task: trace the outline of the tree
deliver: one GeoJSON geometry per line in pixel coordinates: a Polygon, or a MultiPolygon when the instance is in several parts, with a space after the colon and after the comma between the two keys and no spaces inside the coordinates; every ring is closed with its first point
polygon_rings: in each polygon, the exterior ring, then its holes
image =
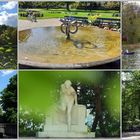
{"type": "Polygon", "coordinates": [[[113,9],[120,10],[120,2],[105,2],[104,5],[105,8],[109,9],[113,9]]]}
{"type": "Polygon", "coordinates": [[[140,16],[139,12],[140,10],[140,6],[134,3],[129,3],[125,2],[124,4],[123,2],[123,12],[121,13],[123,13],[122,17],[123,15],[123,19],[122,23],[123,27],[122,29],[123,37],[127,38],[127,42],[126,43],[130,44],[134,44],[140,42],[140,36],[139,32],[140,32],[139,24],[140,20],[140,16]]]}
{"type": "Polygon", "coordinates": [[[140,123],[140,93],[140,72],[138,71],[134,71],[130,72],[123,72],[122,75],[122,82],[123,86],[122,91],[122,118],[123,132],[130,131],[140,131],[140,127],[139,129],[140,123]]]}
{"type": "Polygon", "coordinates": [[[17,75],[13,76],[10,80],[9,83],[5,89],[1,92],[2,96],[1,97],[1,103],[0,101],[3,110],[4,112],[3,116],[4,116],[5,121],[8,123],[16,123],[17,121],[17,75]]]}
{"type": "Polygon", "coordinates": [[[16,49],[17,45],[17,29],[15,27],[11,27],[6,25],[0,25],[0,61],[1,59],[0,64],[0,69],[6,69],[11,68],[9,69],[14,68],[12,69],[16,68],[17,62],[17,47],[16,49]]]}
{"type": "Polygon", "coordinates": [[[9,44],[16,45],[17,43],[17,29],[16,28],[5,25],[0,25],[0,46],[3,45],[9,44]]]}
{"type": "Polygon", "coordinates": [[[20,128],[20,134],[18,135],[23,136],[35,136],[38,131],[42,131],[43,129],[43,123],[45,120],[45,115],[40,112],[35,112],[31,110],[28,110],[28,111],[21,108],[20,107],[19,120],[20,126],[19,130],[20,128]]]}
{"type": "Polygon", "coordinates": [[[70,6],[76,2],[65,2],[67,11],[70,11],[70,6]]]}

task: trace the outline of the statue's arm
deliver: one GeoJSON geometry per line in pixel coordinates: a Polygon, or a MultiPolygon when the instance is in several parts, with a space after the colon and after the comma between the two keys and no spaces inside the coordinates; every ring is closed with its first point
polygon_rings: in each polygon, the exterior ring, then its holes
{"type": "Polygon", "coordinates": [[[74,96],[74,101],[76,106],[78,104],[77,101],[77,95],[75,90],[73,89],[75,88],[72,88],[72,92],[74,96]]]}

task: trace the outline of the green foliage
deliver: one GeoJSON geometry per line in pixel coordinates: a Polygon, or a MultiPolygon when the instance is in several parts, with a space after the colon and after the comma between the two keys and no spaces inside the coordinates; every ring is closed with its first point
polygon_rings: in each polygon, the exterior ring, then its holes
{"type": "Polygon", "coordinates": [[[2,94],[0,103],[4,112],[3,115],[6,122],[11,123],[16,123],[17,121],[17,77],[16,75],[14,76],[10,79],[10,83],[7,86],[1,93],[2,94]]]}
{"type": "Polygon", "coordinates": [[[17,43],[17,29],[16,28],[4,25],[0,25],[0,45],[6,45],[11,44],[16,45],[17,43]]]}
{"type": "Polygon", "coordinates": [[[136,4],[138,3],[130,3],[124,2],[123,6],[123,10],[122,14],[123,12],[122,18],[123,16],[122,24],[123,26],[122,30],[123,36],[127,37],[128,40],[126,40],[128,41],[123,43],[132,44],[139,43],[140,41],[140,29],[139,25],[140,21],[140,16],[139,12],[140,10],[140,6],[138,5],[136,4]]]}
{"type": "Polygon", "coordinates": [[[0,119],[3,115],[3,112],[1,106],[0,109],[0,119]]]}
{"type": "Polygon", "coordinates": [[[103,9],[118,9],[116,10],[120,9],[120,2],[20,2],[20,3],[19,7],[22,8],[43,8],[50,9],[55,8],[53,9],[65,8],[69,11],[72,8],[74,8],[86,10],[103,9]]]}
{"type": "Polygon", "coordinates": [[[105,88],[106,90],[104,92],[103,97],[104,95],[105,104],[108,109],[110,112],[111,113],[113,114],[113,118],[115,115],[116,117],[119,121],[120,115],[119,113],[118,115],[118,113],[120,109],[120,94],[118,94],[120,91],[120,77],[118,72],[117,74],[115,74],[112,78],[111,76],[109,80],[108,78],[108,82],[106,84],[105,88]]]}
{"type": "Polygon", "coordinates": [[[104,5],[105,8],[108,9],[116,9],[120,10],[120,2],[115,2],[111,1],[113,2],[110,1],[109,2],[105,2],[104,5]]]}
{"type": "Polygon", "coordinates": [[[95,97],[96,91],[95,89],[98,85],[101,89],[101,94],[100,98],[101,102],[101,116],[98,125],[99,130],[96,128],[97,133],[96,134],[97,137],[119,137],[120,115],[119,117],[120,111],[120,72],[112,72],[80,71],[20,71],[19,74],[19,84],[20,82],[19,91],[20,121],[20,135],[29,136],[29,134],[35,135],[36,132],[42,129],[44,121],[45,114],[48,113],[52,106],[57,103],[59,96],[60,85],[66,80],[68,79],[72,81],[72,85],[77,92],[78,100],[78,104],[82,104],[86,106],[86,108],[91,110],[91,112],[95,117],[96,111],[95,109],[96,105],[96,95],[95,97]],[[28,128],[31,123],[36,125],[33,127],[28,128]]]}
{"type": "Polygon", "coordinates": [[[16,50],[17,44],[17,30],[16,28],[4,25],[0,25],[0,61],[1,59],[0,64],[0,69],[16,68],[17,58],[17,48],[16,50]]]}
{"type": "Polygon", "coordinates": [[[23,136],[27,136],[25,137],[30,136],[28,137],[32,136],[36,136],[36,132],[41,131],[42,131],[43,127],[43,123],[45,120],[45,115],[40,112],[35,112],[31,110],[29,110],[27,111],[21,108],[20,107],[19,122],[20,126],[19,130],[20,128],[20,134],[18,135],[23,136]]]}
{"type": "Polygon", "coordinates": [[[96,129],[97,135],[99,137],[119,137],[120,135],[120,128],[119,130],[120,124],[120,73],[118,72],[105,72],[100,84],[101,88],[101,108],[99,116],[100,118],[98,124],[98,129],[96,129]]]}
{"type": "Polygon", "coordinates": [[[139,129],[140,123],[140,93],[140,72],[138,71],[133,71],[131,72],[123,72],[122,75],[123,80],[122,97],[122,109],[123,127],[123,131],[137,131],[135,130],[139,129]]]}

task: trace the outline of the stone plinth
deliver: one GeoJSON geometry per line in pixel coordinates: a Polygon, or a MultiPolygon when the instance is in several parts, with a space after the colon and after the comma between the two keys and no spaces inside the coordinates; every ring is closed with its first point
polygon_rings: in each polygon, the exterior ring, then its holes
{"type": "Polygon", "coordinates": [[[63,132],[59,131],[60,132],[56,131],[50,131],[48,132],[39,132],[37,133],[37,137],[44,138],[95,138],[95,133],[93,132],[90,133],[86,132],[77,132],[79,133],[75,132],[65,132],[61,131],[63,132]]]}
{"type": "Polygon", "coordinates": [[[86,111],[86,107],[83,105],[75,105],[77,106],[73,106],[71,116],[72,114],[71,125],[71,129],[69,132],[68,129],[66,115],[67,114],[63,111],[57,110],[53,112],[48,115],[47,115],[45,123],[43,132],[39,132],[37,133],[37,137],[43,137],[60,138],[66,137],[69,138],[91,138],[95,137],[95,133],[88,133],[87,130],[87,126],[85,125],[86,111]]]}

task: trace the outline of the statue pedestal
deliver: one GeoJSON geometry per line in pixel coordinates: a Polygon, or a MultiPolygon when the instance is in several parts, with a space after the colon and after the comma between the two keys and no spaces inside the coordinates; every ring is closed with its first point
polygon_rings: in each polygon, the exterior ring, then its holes
{"type": "Polygon", "coordinates": [[[48,115],[47,115],[45,123],[43,132],[39,132],[37,133],[37,137],[59,138],[93,138],[95,137],[95,133],[88,133],[87,130],[87,126],[85,125],[86,111],[86,107],[83,105],[75,105],[77,106],[73,106],[71,116],[72,114],[71,125],[71,129],[69,132],[68,129],[66,115],[67,114],[63,111],[59,110],[53,112],[48,115]]]}
{"type": "Polygon", "coordinates": [[[37,133],[37,137],[42,138],[95,138],[95,133],[93,132],[87,133],[89,132],[80,132],[82,133],[78,132],[79,133],[75,132],[63,132],[59,131],[61,132],[55,131],[51,131],[53,132],[50,131],[48,132],[39,132],[37,133]]]}

